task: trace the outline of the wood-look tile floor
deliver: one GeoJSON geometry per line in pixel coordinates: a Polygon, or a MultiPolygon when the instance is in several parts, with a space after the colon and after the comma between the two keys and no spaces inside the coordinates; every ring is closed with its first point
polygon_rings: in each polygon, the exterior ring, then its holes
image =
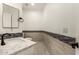
{"type": "Polygon", "coordinates": [[[50,55],[50,54],[47,49],[43,42],[41,41],[37,41],[37,44],[34,45],[29,48],[23,50],[15,54],[18,55],[50,55]]]}

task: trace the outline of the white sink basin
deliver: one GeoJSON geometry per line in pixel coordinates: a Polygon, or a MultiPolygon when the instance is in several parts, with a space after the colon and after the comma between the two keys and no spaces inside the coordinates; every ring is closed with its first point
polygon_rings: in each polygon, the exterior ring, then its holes
{"type": "MultiPolygon", "coordinates": [[[[36,42],[29,40],[26,38],[19,37],[17,38],[6,39],[4,40],[6,44],[7,45],[1,46],[0,44],[0,55],[7,55],[12,54],[21,50],[25,48],[27,48],[35,44],[36,44],[36,42]]],[[[1,42],[1,41],[0,40],[0,42],[1,42]]]]}

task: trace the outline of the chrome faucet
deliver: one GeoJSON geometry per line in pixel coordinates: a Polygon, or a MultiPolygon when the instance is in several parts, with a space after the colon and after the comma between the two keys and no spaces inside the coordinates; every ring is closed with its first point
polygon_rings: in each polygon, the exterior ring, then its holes
{"type": "Polygon", "coordinates": [[[6,33],[2,35],[1,38],[1,44],[2,46],[5,45],[4,38],[5,34],[6,35],[12,36],[10,35],[12,34],[6,33]]]}

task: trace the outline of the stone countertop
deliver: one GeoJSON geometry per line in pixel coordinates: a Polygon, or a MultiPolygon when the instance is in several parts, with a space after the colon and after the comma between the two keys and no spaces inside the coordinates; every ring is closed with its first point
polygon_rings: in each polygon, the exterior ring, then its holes
{"type": "MultiPolygon", "coordinates": [[[[16,38],[6,39],[5,40],[6,45],[2,46],[0,44],[0,55],[10,55],[15,53],[25,48],[27,48],[35,44],[36,44],[36,42],[29,40],[27,39],[29,38],[25,38],[20,37],[16,38]]],[[[0,40],[0,42],[1,42],[1,41],[0,40]]]]}

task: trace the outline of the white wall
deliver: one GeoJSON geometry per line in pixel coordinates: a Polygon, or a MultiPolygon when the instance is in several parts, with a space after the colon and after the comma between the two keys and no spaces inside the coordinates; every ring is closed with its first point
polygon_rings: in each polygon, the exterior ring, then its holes
{"type": "Polygon", "coordinates": [[[42,27],[42,29],[47,31],[55,33],[64,35],[72,37],[75,37],[76,33],[76,20],[73,18],[75,18],[74,15],[75,9],[74,11],[74,6],[73,5],[75,4],[47,4],[44,10],[44,18],[42,22],[43,22],[42,27]]]}
{"type": "Polygon", "coordinates": [[[79,42],[79,4],[78,3],[73,6],[75,7],[74,10],[75,10],[74,15],[76,22],[76,41],[79,42]]]}
{"type": "MultiPolygon", "coordinates": [[[[7,28],[7,29],[2,28],[2,11],[3,7],[2,9],[2,4],[0,4],[0,34],[3,33],[7,33],[5,32],[10,33],[14,32],[12,33],[16,32],[14,33],[18,32],[22,32],[22,23],[19,24],[19,28],[15,29],[11,29],[13,30],[7,28]]],[[[13,7],[18,8],[20,12],[19,15],[22,16],[22,6],[20,4],[14,3],[16,4],[8,3],[6,4],[9,5],[13,7]]]]}
{"type": "Polygon", "coordinates": [[[76,37],[76,24],[75,13],[76,15],[75,11],[76,9],[75,8],[75,4],[67,4],[69,3],[61,4],[62,3],[58,4],[59,3],[55,4],[57,3],[53,3],[51,4],[47,4],[45,7],[43,12],[34,11],[30,10],[32,11],[25,11],[27,10],[23,11],[23,17],[25,21],[24,20],[24,24],[23,27],[24,25],[23,29],[26,30],[43,30],[55,33],[64,35],[72,37],[76,37]]]}
{"type": "Polygon", "coordinates": [[[42,19],[43,15],[41,11],[35,11],[29,10],[31,11],[23,10],[24,25],[23,28],[25,30],[40,30],[41,27],[41,23],[43,18],[42,19]]]}

